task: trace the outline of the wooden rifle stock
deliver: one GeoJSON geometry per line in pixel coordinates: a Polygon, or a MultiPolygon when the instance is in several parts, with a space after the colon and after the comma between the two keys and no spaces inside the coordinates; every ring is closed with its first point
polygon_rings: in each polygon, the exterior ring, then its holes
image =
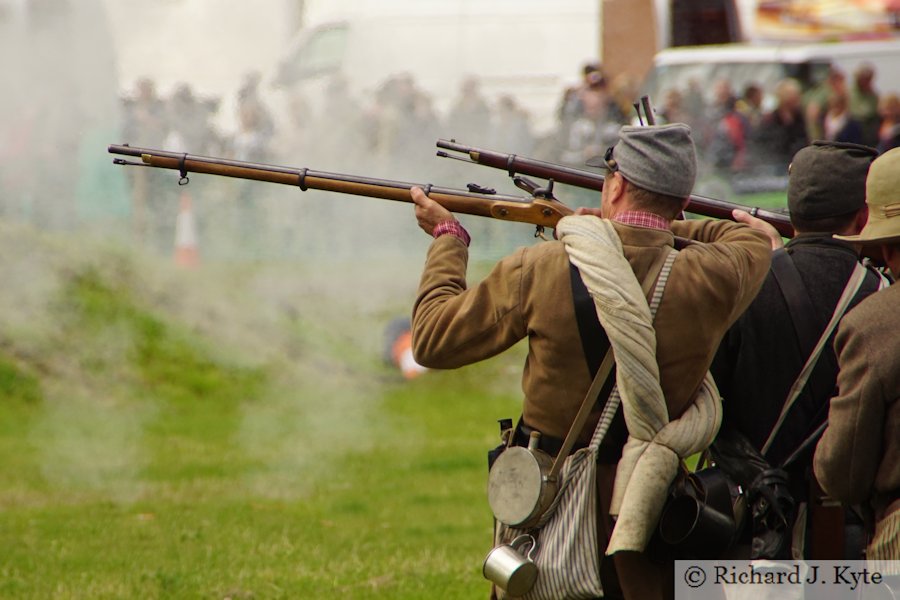
{"type": "Polygon", "coordinates": [[[141,163],[115,158],[114,164],[145,166],[176,170],[182,175],[179,183],[187,183],[188,173],[198,173],[299,186],[302,190],[315,189],[412,203],[411,187],[421,187],[428,196],[452,212],[532,224],[537,226],[539,235],[544,227],[554,228],[561,217],[574,213],[572,209],[552,198],[535,196],[530,198],[495,194],[492,190],[470,191],[420,184],[316,171],[305,168],[296,168],[194,155],[184,153],[135,147],[124,145],[108,145],[108,153],[141,158],[141,163]]]}
{"type": "MultiPolygon", "coordinates": [[[[454,140],[439,139],[437,143],[438,148],[467,155],[468,160],[442,151],[437,152],[438,156],[457,159],[507,171],[511,178],[519,174],[538,177],[573,186],[599,191],[603,188],[604,178],[602,174],[512,154],[506,154],[459,144],[454,140]]],[[[741,209],[767,222],[776,228],[783,237],[793,237],[794,231],[788,214],[733,203],[697,195],[691,195],[685,211],[714,218],[732,219],[732,210],[741,209]]]]}

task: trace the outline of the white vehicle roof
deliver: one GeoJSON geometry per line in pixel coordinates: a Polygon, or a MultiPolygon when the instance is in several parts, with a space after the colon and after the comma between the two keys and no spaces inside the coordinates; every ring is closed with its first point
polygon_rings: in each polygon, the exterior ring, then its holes
{"type": "Polygon", "coordinates": [[[709,94],[709,85],[702,85],[723,78],[731,81],[735,91],[750,83],[760,85],[767,94],[768,109],[773,101],[771,93],[778,80],[787,77],[796,78],[804,88],[812,87],[824,78],[831,66],[837,67],[849,77],[862,64],[868,64],[875,68],[875,86],[879,93],[900,93],[900,39],[806,44],[785,43],[763,44],[736,44],[670,48],[660,52],[655,56],[653,68],[645,81],[644,91],[652,96],[659,96],[669,89],[699,82],[701,87],[709,94]]]}
{"type": "Polygon", "coordinates": [[[897,68],[900,68],[900,39],[887,40],[806,44],[785,43],[773,44],[733,44],[670,48],[659,52],[655,58],[655,65],[672,65],[703,62],[721,62],[744,63],[770,61],[792,63],[808,61],[858,58],[863,59],[873,56],[894,55],[898,60],[897,68]]]}

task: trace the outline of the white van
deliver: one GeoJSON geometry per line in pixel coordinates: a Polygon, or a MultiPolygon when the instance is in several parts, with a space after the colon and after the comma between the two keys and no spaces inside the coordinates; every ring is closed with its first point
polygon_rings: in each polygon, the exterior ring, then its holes
{"type": "Polygon", "coordinates": [[[306,26],[286,50],[278,66],[274,83],[302,90],[313,101],[330,77],[339,76],[347,81],[352,95],[371,95],[387,77],[402,73],[412,76],[417,86],[431,96],[438,111],[445,112],[467,77],[476,76],[487,99],[493,103],[501,94],[508,94],[531,113],[535,127],[549,127],[565,86],[578,82],[581,66],[596,59],[599,51],[599,3],[594,0],[488,0],[453,2],[426,0],[382,0],[378,2],[342,2],[335,0],[320,3],[308,2],[306,26]]]}
{"type": "Polygon", "coordinates": [[[690,81],[695,80],[710,90],[714,81],[723,77],[731,81],[733,89],[740,91],[749,83],[760,85],[766,94],[765,107],[770,109],[775,100],[771,95],[777,81],[787,77],[797,79],[805,90],[814,86],[826,77],[831,65],[838,66],[850,79],[854,70],[863,62],[875,66],[875,85],[879,93],[900,93],[900,38],[891,40],[843,42],[812,44],[790,44],[786,43],[763,45],[741,44],[670,48],[660,52],[655,56],[653,68],[643,84],[643,93],[661,101],[666,90],[677,88],[684,89],[690,81]]]}

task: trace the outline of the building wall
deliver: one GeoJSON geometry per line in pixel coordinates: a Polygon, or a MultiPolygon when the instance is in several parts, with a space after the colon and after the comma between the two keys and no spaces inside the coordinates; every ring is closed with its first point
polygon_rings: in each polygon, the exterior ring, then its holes
{"type": "Polygon", "coordinates": [[[653,57],[657,50],[658,28],[654,0],[603,0],[602,6],[601,27],[602,36],[601,53],[604,69],[612,78],[623,73],[639,80],[644,77],[652,64],[653,57]]]}

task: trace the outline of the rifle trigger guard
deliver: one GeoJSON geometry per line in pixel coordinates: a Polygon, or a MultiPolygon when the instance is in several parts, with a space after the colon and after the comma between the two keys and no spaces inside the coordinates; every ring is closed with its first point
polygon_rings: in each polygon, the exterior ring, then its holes
{"type": "Polygon", "coordinates": [[[536,229],[534,235],[535,238],[539,238],[545,241],[549,241],[547,237],[544,234],[545,229],[544,226],[540,225],[536,225],[536,229]]]}
{"type": "Polygon", "coordinates": [[[179,160],[178,167],[180,175],[180,178],[178,182],[178,186],[183,186],[188,184],[190,180],[189,179],[185,165],[185,161],[188,153],[183,153],[179,160]]]}
{"type": "Polygon", "coordinates": [[[306,183],[306,178],[308,170],[307,168],[302,168],[298,175],[298,185],[300,189],[304,192],[308,190],[306,183]]]}
{"type": "Polygon", "coordinates": [[[514,177],[516,173],[514,167],[514,163],[516,158],[516,154],[512,154],[507,157],[507,171],[509,177],[514,177]]]}

